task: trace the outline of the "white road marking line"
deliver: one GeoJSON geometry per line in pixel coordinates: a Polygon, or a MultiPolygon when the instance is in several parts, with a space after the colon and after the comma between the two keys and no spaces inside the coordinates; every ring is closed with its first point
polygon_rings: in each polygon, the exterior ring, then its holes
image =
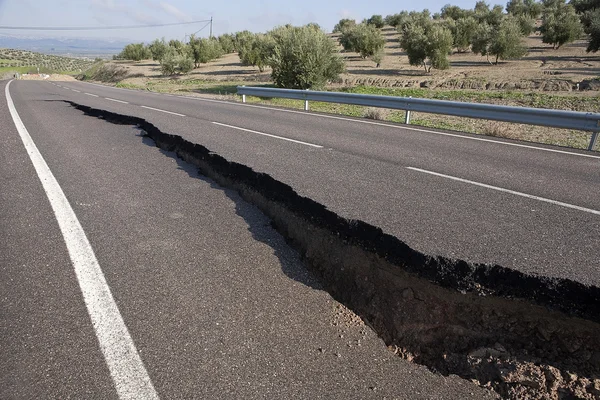
{"type": "Polygon", "coordinates": [[[81,93],[81,91],[74,89],[70,89],[74,92],[81,93]]]}
{"type": "Polygon", "coordinates": [[[33,141],[16,110],[9,91],[11,80],[4,89],[10,113],[24,145],[45,191],[55,215],[69,253],[85,303],[103,354],[106,361],[120,399],[158,399],[158,395],[154,388],[116,304],[108,285],[85,233],[62,189],[33,141]]]}
{"type": "Polygon", "coordinates": [[[445,178],[486,188],[519,196],[544,202],[589,213],[597,215],[600,215],[600,211],[570,204],[541,197],[507,189],[460,178],[413,167],[406,167],[407,169],[432,175],[445,178]]]}
{"type": "Polygon", "coordinates": [[[111,101],[125,104],[129,104],[128,102],[115,99],[109,98],[104,98],[107,100],[111,101]]]}
{"type": "Polygon", "coordinates": [[[202,101],[211,102],[269,110],[283,112],[298,114],[308,115],[316,117],[340,120],[365,124],[381,126],[390,128],[420,132],[471,140],[493,143],[497,144],[524,148],[583,157],[600,159],[600,156],[576,153],[568,151],[544,148],[531,145],[512,143],[477,137],[466,136],[462,135],[417,128],[402,125],[402,126],[370,121],[367,121],[336,116],[310,113],[303,111],[281,109],[244,103],[239,103],[224,101],[188,96],[179,96],[190,99],[202,101]]]}
{"type": "Polygon", "coordinates": [[[216,122],[212,122],[213,124],[234,129],[244,131],[261,135],[279,139],[288,141],[309,146],[317,148],[323,148],[323,146],[318,145],[300,141],[288,138],[265,133],[252,130],[244,128],[234,126],[220,123],[216,122]]]}
{"type": "Polygon", "coordinates": [[[84,94],[89,96],[96,97],[100,97],[97,95],[85,92],[84,94]]]}
{"type": "Polygon", "coordinates": [[[152,110],[162,112],[179,116],[184,117],[185,117],[185,115],[173,112],[160,109],[150,107],[146,106],[139,106],[143,108],[152,110]]]}
{"type": "MultiPolygon", "coordinates": [[[[176,96],[194,100],[218,103],[224,104],[262,109],[281,112],[309,115],[313,117],[326,118],[379,126],[397,129],[401,129],[418,132],[428,133],[443,136],[454,137],[462,139],[479,141],[523,148],[534,150],[544,151],[575,156],[600,159],[600,156],[578,153],[562,150],[551,149],[529,145],[506,142],[479,137],[474,137],[451,133],[434,131],[425,129],[411,127],[404,125],[394,125],[383,123],[348,118],[337,116],[309,113],[302,111],[282,109],[245,103],[240,103],[210,99],[200,97],[186,96],[176,96]]],[[[131,89],[116,88],[108,86],[84,82],[88,84],[122,90],[129,90],[131,89]]]]}

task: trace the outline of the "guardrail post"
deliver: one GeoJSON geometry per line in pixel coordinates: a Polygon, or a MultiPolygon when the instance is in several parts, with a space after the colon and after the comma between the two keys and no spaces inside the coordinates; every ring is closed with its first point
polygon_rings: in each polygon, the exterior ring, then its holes
{"type": "Polygon", "coordinates": [[[598,132],[593,132],[591,138],[590,143],[588,149],[588,150],[593,151],[595,147],[598,136],[598,132]]]}
{"type": "MultiPolygon", "coordinates": [[[[405,124],[410,124],[411,111],[410,110],[406,110],[405,120],[405,124]]],[[[412,96],[408,97],[411,98],[412,98],[412,96]]]]}
{"type": "MultiPolygon", "coordinates": [[[[304,105],[304,111],[308,111],[309,109],[309,107],[308,100],[305,100],[304,105]]],[[[310,89],[306,89],[307,92],[310,89]]]]}

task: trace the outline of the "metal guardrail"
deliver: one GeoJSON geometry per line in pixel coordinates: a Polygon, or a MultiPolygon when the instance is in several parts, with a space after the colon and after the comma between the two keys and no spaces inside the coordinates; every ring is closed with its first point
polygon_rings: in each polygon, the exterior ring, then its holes
{"type": "Polygon", "coordinates": [[[308,111],[308,101],[316,101],[405,110],[407,111],[405,122],[410,124],[410,111],[440,114],[526,124],[578,130],[592,132],[591,138],[588,150],[594,150],[600,128],[600,114],[570,111],[520,107],[426,99],[331,92],[238,86],[237,91],[245,103],[247,95],[268,98],[282,98],[304,100],[305,104],[304,110],[308,111]]]}

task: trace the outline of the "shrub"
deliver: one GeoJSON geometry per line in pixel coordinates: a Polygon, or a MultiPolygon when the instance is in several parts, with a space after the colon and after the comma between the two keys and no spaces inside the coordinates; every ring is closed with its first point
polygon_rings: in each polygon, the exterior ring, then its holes
{"type": "Polygon", "coordinates": [[[521,28],[517,20],[511,16],[506,16],[498,27],[491,26],[486,23],[481,24],[474,33],[472,41],[472,49],[474,53],[478,53],[487,58],[490,63],[489,56],[495,56],[495,64],[498,64],[498,59],[512,59],[519,58],[526,54],[527,50],[522,41],[522,36],[521,28]]]}
{"type": "Polygon", "coordinates": [[[143,43],[139,43],[135,44],[130,44],[126,45],[122,52],[117,56],[117,59],[130,60],[135,61],[139,61],[150,58],[151,54],[149,50],[145,47],[143,43]]]}
{"type": "Polygon", "coordinates": [[[173,39],[169,41],[168,46],[173,49],[174,49],[177,54],[182,55],[184,54],[186,50],[185,45],[183,42],[178,40],[173,39]]]}
{"type": "Polygon", "coordinates": [[[384,27],[384,20],[382,16],[380,15],[374,15],[365,21],[367,25],[372,25],[376,27],[378,29],[380,29],[384,27]]]}
{"type": "Polygon", "coordinates": [[[275,43],[273,54],[268,61],[272,69],[272,78],[278,87],[302,89],[321,88],[330,80],[337,79],[344,68],[344,64],[336,49],[335,43],[323,32],[306,26],[300,27],[293,27],[289,26],[277,29],[273,36],[275,43]]]}
{"type": "Polygon", "coordinates": [[[543,8],[542,3],[539,3],[534,0],[510,0],[506,6],[506,11],[511,14],[515,16],[523,16],[528,17],[532,19],[536,19],[542,14],[543,8]]]}
{"type": "Polygon", "coordinates": [[[384,20],[384,23],[390,26],[392,26],[398,28],[402,23],[408,16],[408,12],[407,11],[403,11],[400,13],[386,16],[384,20]]]}
{"type": "Polygon", "coordinates": [[[573,6],[565,4],[564,1],[555,4],[551,7],[545,8],[542,20],[541,30],[543,43],[551,44],[555,50],[566,43],[572,42],[578,39],[583,33],[583,28],[573,6]]]}
{"type": "Polygon", "coordinates": [[[178,60],[178,56],[176,51],[173,47],[169,47],[169,48],[165,53],[161,61],[160,65],[161,73],[166,76],[174,75],[177,69],[178,60]]]}
{"type": "Polygon", "coordinates": [[[194,61],[191,57],[186,55],[182,55],[177,57],[177,67],[180,73],[186,74],[190,72],[194,69],[194,61]]]}
{"type": "Polygon", "coordinates": [[[346,51],[351,51],[359,53],[364,58],[370,57],[382,51],[385,44],[385,39],[379,30],[373,25],[360,24],[346,30],[342,34],[339,40],[346,51]]]}
{"type": "Polygon", "coordinates": [[[212,38],[209,39],[205,38],[195,38],[192,34],[189,44],[190,54],[196,66],[200,63],[207,63],[213,60],[217,59],[223,55],[223,50],[219,41],[219,40],[212,38]]]}
{"type": "Polygon", "coordinates": [[[161,40],[157,40],[159,39],[154,40],[148,47],[149,50],[152,56],[152,59],[160,62],[165,54],[168,48],[168,46],[164,38],[161,40]]]}
{"type": "MultiPolygon", "coordinates": [[[[276,34],[277,30],[283,28],[278,28],[269,34],[254,34],[250,37],[246,38],[242,46],[238,52],[241,61],[243,65],[258,67],[260,72],[263,72],[268,63],[269,58],[272,56],[275,45],[275,40],[273,36],[276,34]]],[[[308,28],[315,30],[313,26],[308,28]]]]}
{"type": "Polygon", "coordinates": [[[225,55],[233,52],[235,51],[234,36],[230,34],[224,34],[220,36],[219,35],[218,40],[225,55]]]}
{"type": "Polygon", "coordinates": [[[457,50],[459,52],[466,52],[470,46],[473,33],[477,28],[478,24],[474,17],[462,17],[456,20],[450,19],[446,22],[447,28],[451,31],[453,39],[453,45],[457,50]]]}
{"type": "Polygon", "coordinates": [[[417,66],[422,65],[426,72],[430,72],[432,68],[441,69],[445,69],[449,68],[449,62],[447,57],[452,48],[453,42],[453,38],[449,29],[439,24],[429,23],[421,25],[414,23],[405,28],[400,40],[401,45],[407,53],[409,60],[409,64],[417,66]],[[426,64],[429,59],[429,66],[426,64]]]}
{"type": "Polygon", "coordinates": [[[363,117],[368,119],[379,120],[386,120],[388,114],[388,110],[386,109],[371,107],[369,107],[364,110],[363,117]]]}
{"type": "Polygon", "coordinates": [[[580,14],[585,33],[589,35],[589,40],[587,50],[589,52],[597,52],[600,48],[600,3],[596,0],[571,0],[570,4],[575,8],[576,12],[580,14]]]}
{"type": "Polygon", "coordinates": [[[333,33],[342,33],[343,31],[356,25],[356,21],[352,19],[342,19],[334,26],[333,31],[333,33]]]}

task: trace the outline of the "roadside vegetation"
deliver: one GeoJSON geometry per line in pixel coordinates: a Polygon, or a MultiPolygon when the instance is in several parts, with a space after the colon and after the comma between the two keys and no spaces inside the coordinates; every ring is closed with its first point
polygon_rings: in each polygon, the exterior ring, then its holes
{"type": "MultiPolygon", "coordinates": [[[[130,44],[111,63],[82,74],[82,79],[100,80],[128,88],[202,96],[233,97],[238,85],[267,86],[320,90],[338,90],[356,93],[380,94],[595,112],[600,112],[600,101],[591,94],[600,90],[597,61],[593,55],[600,45],[600,13],[597,0],[510,0],[505,7],[478,1],[471,10],[448,4],[434,14],[427,10],[400,13],[384,16],[376,14],[362,20],[341,19],[329,35],[316,24],[297,27],[286,25],[261,33],[243,31],[212,38],[190,37],[187,43],[175,40],[156,39],[148,44],[130,44]],[[513,67],[539,68],[534,73],[521,78],[513,67]]],[[[416,113],[412,119],[412,124],[585,148],[590,134],[544,128],[466,119],[416,113]]],[[[403,122],[404,112],[343,105],[311,103],[311,110],[349,115],[377,120],[403,122]]],[[[301,108],[302,102],[280,99],[259,99],[249,97],[249,101],[278,106],[301,108]]]]}

